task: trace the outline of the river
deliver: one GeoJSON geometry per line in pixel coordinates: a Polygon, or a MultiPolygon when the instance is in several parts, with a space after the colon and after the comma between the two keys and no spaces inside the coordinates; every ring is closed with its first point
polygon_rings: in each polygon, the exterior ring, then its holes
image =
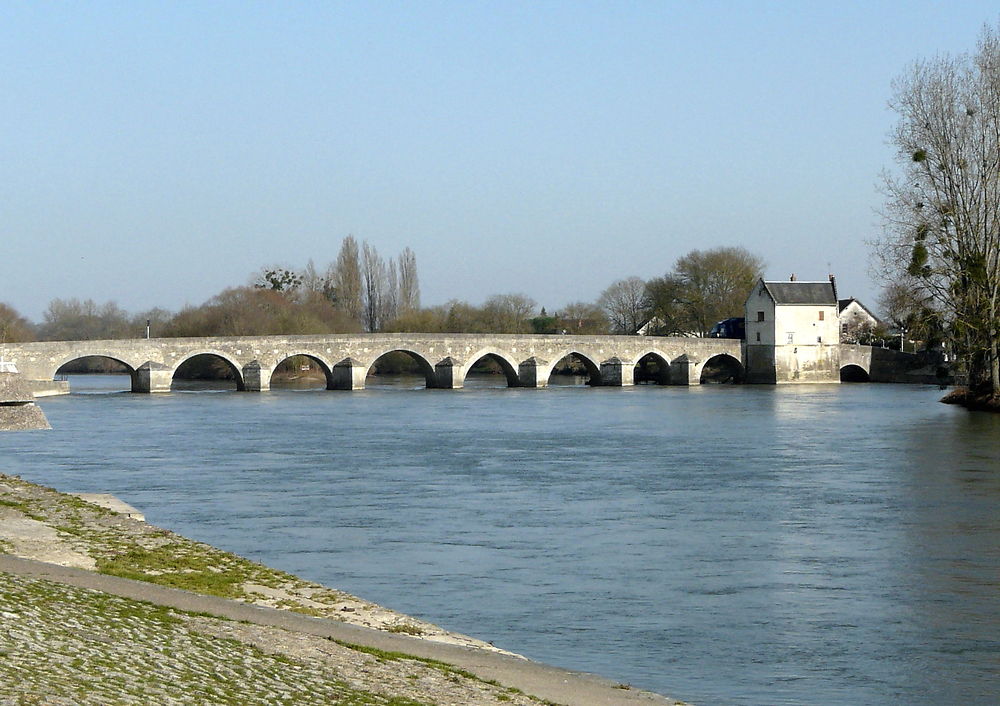
{"type": "Polygon", "coordinates": [[[148,521],[549,663],[591,672],[698,704],[995,704],[1000,702],[1000,417],[939,404],[936,388],[899,385],[742,386],[506,389],[488,375],[459,390],[424,390],[419,379],[395,378],[361,392],[278,390],[260,394],[197,390],[150,396],[108,393],[122,384],[113,377],[76,378],[73,394],[40,401],[55,431],[0,435],[1,469],[64,491],[111,492],[144,511],[148,521]]]}

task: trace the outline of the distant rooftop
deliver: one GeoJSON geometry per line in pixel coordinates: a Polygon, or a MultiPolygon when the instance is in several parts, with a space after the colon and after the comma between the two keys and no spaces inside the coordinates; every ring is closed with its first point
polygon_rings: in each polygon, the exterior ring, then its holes
{"type": "Polygon", "coordinates": [[[867,307],[861,302],[852,296],[851,298],[843,299],[838,300],[839,310],[841,313],[849,306],[854,303],[870,316],[877,321],[880,319],[867,307]]]}
{"type": "Polygon", "coordinates": [[[838,302],[833,283],[829,281],[765,281],[763,284],[776,304],[791,305],[825,305],[836,306],[838,302]]]}

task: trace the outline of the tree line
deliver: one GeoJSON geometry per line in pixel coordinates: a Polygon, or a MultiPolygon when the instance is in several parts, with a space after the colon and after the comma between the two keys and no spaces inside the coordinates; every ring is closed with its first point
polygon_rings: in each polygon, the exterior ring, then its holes
{"type": "Polygon", "coordinates": [[[200,305],[187,307],[175,313],[159,308],[130,314],[113,302],[98,304],[92,300],[54,299],[48,305],[39,324],[34,325],[9,306],[0,304],[0,341],[118,339],[144,337],[148,320],[152,335],[159,337],[181,337],[379,332],[593,334],[634,334],[640,330],[653,335],[704,335],[717,320],[742,315],[743,300],[762,270],[762,260],[743,248],[729,247],[693,251],[679,258],[670,272],[647,281],[634,276],[611,283],[595,302],[575,301],[551,312],[523,293],[489,295],[480,306],[459,300],[422,308],[416,256],[408,246],[396,258],[383,258],[371,244],[344,237],[337,258],[321,269],[310,260],[302,269],[268,265],[253,275],[247,285],[227,288],[200,305]]]}

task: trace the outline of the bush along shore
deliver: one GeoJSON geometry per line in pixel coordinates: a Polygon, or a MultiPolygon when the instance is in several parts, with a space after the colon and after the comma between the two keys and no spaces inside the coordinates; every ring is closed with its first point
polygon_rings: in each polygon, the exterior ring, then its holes
{"type": "MultiPolygon", "coordinates": [[[[0,572],[0,693],[0,704],[216,703],[221,704],[385,704],[391,706],[418,704],[530,704],[549,703],[435,660],[419,658],[269,626],[193,613],[29,576],[0,572]]],[[[227,598],[488,651],[498,651],[487,643],[454,633],[323,586],[315,584],[13,476],[0,474],[0,553],[227,598]]]]}

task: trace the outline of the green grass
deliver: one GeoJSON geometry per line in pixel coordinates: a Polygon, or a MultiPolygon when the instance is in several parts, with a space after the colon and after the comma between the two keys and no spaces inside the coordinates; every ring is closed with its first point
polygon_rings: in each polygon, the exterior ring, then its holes
{"type": "Polygon", "coordinates": [[[97,569],[100,573],[137,580],[150,582],[165,586],[227,598],[235,598],[243,595],[242,585],[249,577],[243,567],[229,567],[217,571],[212,568],[216,565],[206,557],[192,554],[181,545],[169,544],[153,549],[134,547],[116,556],[97,558],[97,569]]]}
{"type": "Polygon", "coordinates": [[[387,632],[401,634],[405,634],[417,636],[425,634],[425,630],[419,626],[409,623],[401,623],[392,625],[386,628],[387,632]]]}

